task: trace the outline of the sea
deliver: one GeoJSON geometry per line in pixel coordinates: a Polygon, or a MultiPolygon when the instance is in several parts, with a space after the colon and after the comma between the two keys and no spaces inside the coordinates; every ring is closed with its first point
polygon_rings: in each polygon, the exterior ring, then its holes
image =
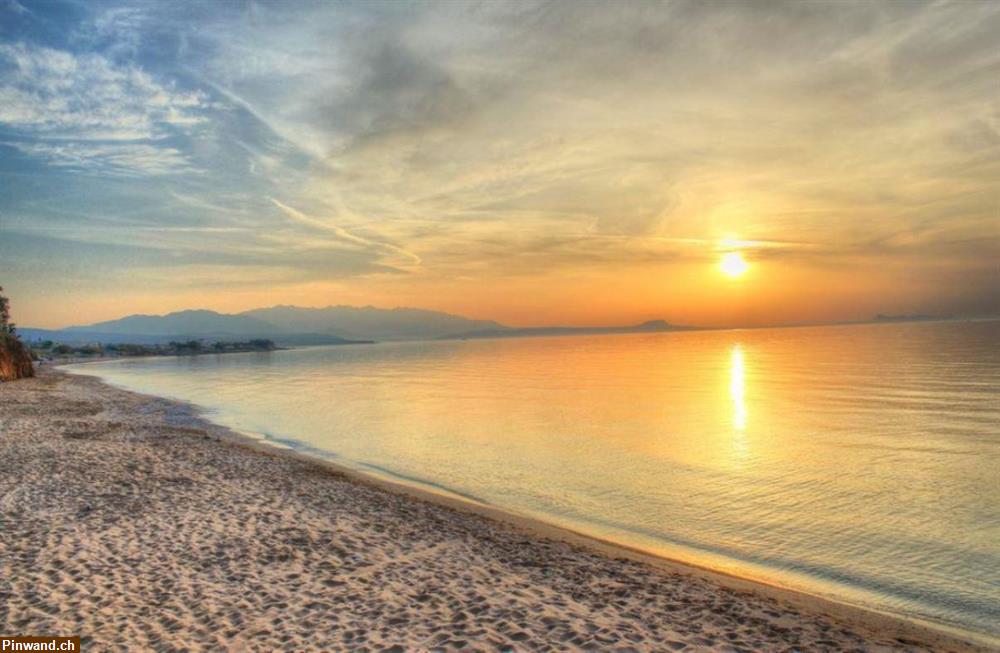
{"type": "Polygon", "coordinates": [[[194,403],[214,421],[251,436],[385,478],[491,506],[666,557],[997,640],[1000,636],[1000,321],[950,321],[581,336],[403,342],[300,348],[275,352],[127,359],[74,366],[76,372],[96,375],[117,386],[194,403]]]}

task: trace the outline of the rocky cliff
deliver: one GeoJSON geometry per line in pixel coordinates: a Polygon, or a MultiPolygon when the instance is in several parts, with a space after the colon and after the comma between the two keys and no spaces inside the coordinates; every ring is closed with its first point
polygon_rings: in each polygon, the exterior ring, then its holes
{"type": "Polygon", "coordinates": [[[34,370],[29,350],[14,334],[0,334],[0,381],[10,381],[34,376],[34,370]]]}

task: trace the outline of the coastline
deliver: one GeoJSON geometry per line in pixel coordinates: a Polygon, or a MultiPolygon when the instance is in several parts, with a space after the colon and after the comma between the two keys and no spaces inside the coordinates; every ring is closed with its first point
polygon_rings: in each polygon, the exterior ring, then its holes
{"type": "Polygon", "coordinates": [[[855,605],[782,585],[763,578],[743,576],[655,553],[647,550],[596,536],[449,492],[433,490],[348,466],[298,451],[283,444],[239,433],[220,425],[229,432],[224,437],[237,446],[244,446],[265,454],[294,458],[326,469],[335,474],[342,474],[357,483],[365,484],[512,526],[533,536],[581,547],[610,558],[635,561],[668,573],[699,577],[727,589],[758,594],[781,602],[806,612],[827,615],[847,625],[861,627],[880,637],[889,637],[933,648],[942,647],[948,650],[988,651],[994,650],[988,642],[966,633],[937,624],[855,605]]]}
{"type": "MultiPolygon", "coordinates": [[[[542,557],[554,552],[557,560],[581,556],[587,567],[596,566],[622,590],[648,591],[645,605],[657,599],[655,588],[665,586],[682,594],[693,591],[693,595],[672,604],[688,606],[702,598],[719,609],[699,612],[706,620],[724,624],[706,634],[702,626],[685,633],[691,614],[671,617],[671,609],[632,621],[622,615],[636,614],[637,606],[625,596],[621,614],[610,620],[595,633],[577,633],[567,639],[538,642],[523,622],[506,634],[503,628],[457,642],[487,648],[510,645],[516,649],[534,649],[538,643],[567,648],[607,645],[702,650],[728,650],[777,644],[814,650],[842,650],[854,647],[869,650],[925,650],[974,651],[989,650],[997,644],[931,624],[890,615],[767,583],[677,561],[483,504],[389,479],[230,430],[203,418],[193,405],[120,389],[87,374],[47,368],[33,385],[68,386],[79,395],[99,395],[106,414],[116,403],[149,412],[163,411],[175,421],[161,420],[163,428],[181,430],[177,446],[184,447],[183,439],[195,440],[251,466],[293,464],[315,477],[317,483],[347,484],[383,501],[417,502],[417,511],[443,510],[433,521],[442,519],[459,528],[486,532],[485,539],[513,537],[518,546],[542,557]],[[654,616],[668,633],[660,640],[628,638],[615,643],[600,639],[624,624],[638,629],[654,616]],[[735,619],[730,630],[725,624],[734,611],[752,613],[752,618],[735,619]],[[652,587],[641,585],[641,577],[648,577],[652,587]],[[777,638],[745,641],[756,636],[777,638]]],[[[406,631],[392,632],[376,645],[400,645],[409,649],[444,648],[457,641],[451,635],[447,641],[413,640],[406,631]]],[[[14,608],[0,609],[0,625],[37,631],[10,618],[14,608]]],[[[10,489],[0,485],[0,510],[6,511],[10,489]]],[[[439,627],[449,633],[450,624],[432,620],[422,626],[439,627]]],[[[329,639],[325,642],[354,647],[357,641],[329,639]]],[[[544,617],[559,622],[559,609],[547,610],[544,617]]],[[[76,415],[72,428],[85,427],[89,421],[76,415]]],[[[0,597],[19,599],[0,583],[0,597]]],[[[518,589],[530,594],[539,590],[530,583],[518,589]]],[[[418,523],[413,526],[419,534],[427,526],[418,523]]],[[[244,644],[258,644],[251,636],[244,644]]],[[[37,420],[52,419],[39,413],[37,420]]],[[[201,490],[211,495],[211,486],[201,490]]],[[[235,645],[232,636],[225,643],[235,645]]],[[[159,424],[154,418],[147,426],[159,424]]]]}

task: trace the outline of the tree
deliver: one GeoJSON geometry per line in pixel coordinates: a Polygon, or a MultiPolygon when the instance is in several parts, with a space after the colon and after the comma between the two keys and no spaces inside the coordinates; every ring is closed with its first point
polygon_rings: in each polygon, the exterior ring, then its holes
{"type": "Polygon", "coordinates": [[[10,322],[9,300],[3,293],[3,288],[0,286],[0,334],[7,335],[14,335],[15,331],[15,325],[10,322]]]}

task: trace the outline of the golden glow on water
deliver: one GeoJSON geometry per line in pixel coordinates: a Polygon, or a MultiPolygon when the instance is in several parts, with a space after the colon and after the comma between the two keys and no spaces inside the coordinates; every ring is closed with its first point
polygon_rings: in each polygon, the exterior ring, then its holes
{"type": "Polygon", "coordinates": [[[733,404],[733,426],[738,431],[745,431],[747,422],[747,412],[745,396],[745,380],[744,357],[742,347],[738,344],[731,349],[730,384],[730,393],[733,404]]]}
{"type": "Polygon", "coordinates": [[[731,402],[732,422],[731,445],[731,452],[728,457],[720,455],[717,464],[729,463],[730,467],[734,469],[739,469],[745,466],[751,459],[751,453],[748,440],[747,425],[746,375],[745,371],[744,350],[740,344],[735,344],[731,349],[729,355],[730,362],[728,370],[729,374],[729,393],[731,402]]]}

